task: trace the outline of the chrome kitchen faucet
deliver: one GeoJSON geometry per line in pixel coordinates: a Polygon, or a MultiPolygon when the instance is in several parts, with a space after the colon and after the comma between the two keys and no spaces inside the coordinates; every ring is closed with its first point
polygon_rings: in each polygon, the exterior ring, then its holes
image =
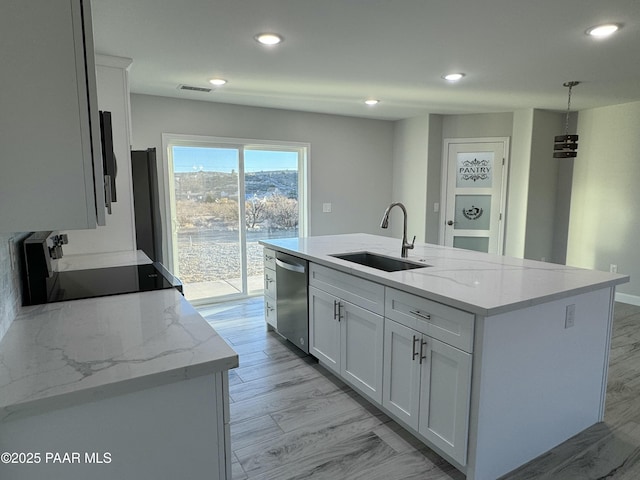
{"type": "Polygon", "coordinates": [[[408,255],[408,249],[413,249],[415,241],[416,236],[414,236],[411,244],[408,243],[407,238],[407,212],[405,207],[402,203],[398,202],[394,202],[385,210],[380,226],[380,227],[384,229],[388,228],[390,211],[393,207],[398,206],[402,209],[404,218],[401,257],[406,258],[408,255]]]}

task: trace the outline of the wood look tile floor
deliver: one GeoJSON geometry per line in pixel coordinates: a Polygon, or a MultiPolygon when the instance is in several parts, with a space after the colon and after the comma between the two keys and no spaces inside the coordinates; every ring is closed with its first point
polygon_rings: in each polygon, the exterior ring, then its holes
{"type": "MultiPolygon", "coordinates": [[[[263,299],[259,297],[232,303],[199,308],[200,312],[239,355],[241,365],[229,373],[233,480],[254,479],[291,480],[295,479],[366,480],[417,480],[464,479],[464,475],[458,471],[310,357],[305,355],[275,333],[266,331],[263,299]]],[[[611,353],[605,421],[592,427],[507,475],[501,480],[550,479],[567,480],[606,479],[640,479],[640,318],[640,307],[617,303],[611,353]]]]}

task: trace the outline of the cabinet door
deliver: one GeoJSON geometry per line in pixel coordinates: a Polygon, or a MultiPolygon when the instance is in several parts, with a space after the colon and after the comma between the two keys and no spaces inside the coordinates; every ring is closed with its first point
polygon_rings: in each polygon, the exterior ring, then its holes
{"type": "Polygon", "coordinates": [[[309,339],[310,353],[318,359],[324,365],[340,375],[340,324],[335,316],[337,299],[326,293],[313,287],[309,287],[309,339]]]}
{"type": "Polygon", "coordinates": [[[341,325],[341,376],[361,392],[379,403],[382,403],[383,329],[383,317],[340,299],[339,310],[339,321],[341,325]]]}
{"type": "Polygon", "coordinates": [[[277,330],[277,304],[274,298],[265,295],[264,302],[265,314],[265,318],[267,325],[277,330]]]}
{"type": "Polygon", "coordinates": [[[269,268],[264,267],[264,294],[274,299],[278,298],[277,297],[276,288],[276,271],[269,268]]]}
{"type": "Polygon", "coordinates": [[[95,228],[97,214],[101,215],[99,223],[104,223],[104,200],[98,111],[89,1],[52,2],[48,0],[31,0],[27,2],[3,2],[0,18],[0,63],[2,67],[0,78],[0,146],[0,163],[3,169],[0,179],[0,232],[15,232],[95,228]]]}
{"type": "Polygon", "coordinates": [[[384,329],[384,341],[383,396],[382,405],[414,429],[418,431],[418,420],[420,389],[420,372],[419,353],[422,336],[419,332],[385,318],[384,329]]]}
{"type": "Polygon", "coordinates": [[[422,362],[419,425],[419,433],[457,461],[462,465],[466,464],[472,355],[434,339],[424,336],[427,342],[426,357],[422,362]]]}

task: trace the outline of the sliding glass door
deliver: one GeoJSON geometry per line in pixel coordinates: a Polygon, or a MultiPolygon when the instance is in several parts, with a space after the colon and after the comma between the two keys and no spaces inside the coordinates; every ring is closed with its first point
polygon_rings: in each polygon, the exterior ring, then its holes
{"type": "Polygon", "coordinates": [[[262,248],[257,241],[262,239],[304,236],[306,232],[305,172],[308,146],[299,144],[267,143],[236,140],[178,136],[166,136],[166,148],[168,161],[167,178],[171,212],[170,261],[173,270],[183,281],[186,298],[192,302],[203,303],[234,297],[261,293],[263,289],[262,248]]]}

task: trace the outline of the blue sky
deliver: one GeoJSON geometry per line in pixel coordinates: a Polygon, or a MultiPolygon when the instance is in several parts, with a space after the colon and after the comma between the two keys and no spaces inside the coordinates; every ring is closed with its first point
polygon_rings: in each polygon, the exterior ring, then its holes
{"type": "MultiPolygon", "coordinates": [[[[238,154],[236,149],[191,147],[173,146],[173,153],[174,172],[212,171],[229,172],[238,170],[238,154]]],[[[267,171],[274,170],[297,170],[297,152],[286,152],[255,150],[245,150],[245,172],[267,171]]]]}

